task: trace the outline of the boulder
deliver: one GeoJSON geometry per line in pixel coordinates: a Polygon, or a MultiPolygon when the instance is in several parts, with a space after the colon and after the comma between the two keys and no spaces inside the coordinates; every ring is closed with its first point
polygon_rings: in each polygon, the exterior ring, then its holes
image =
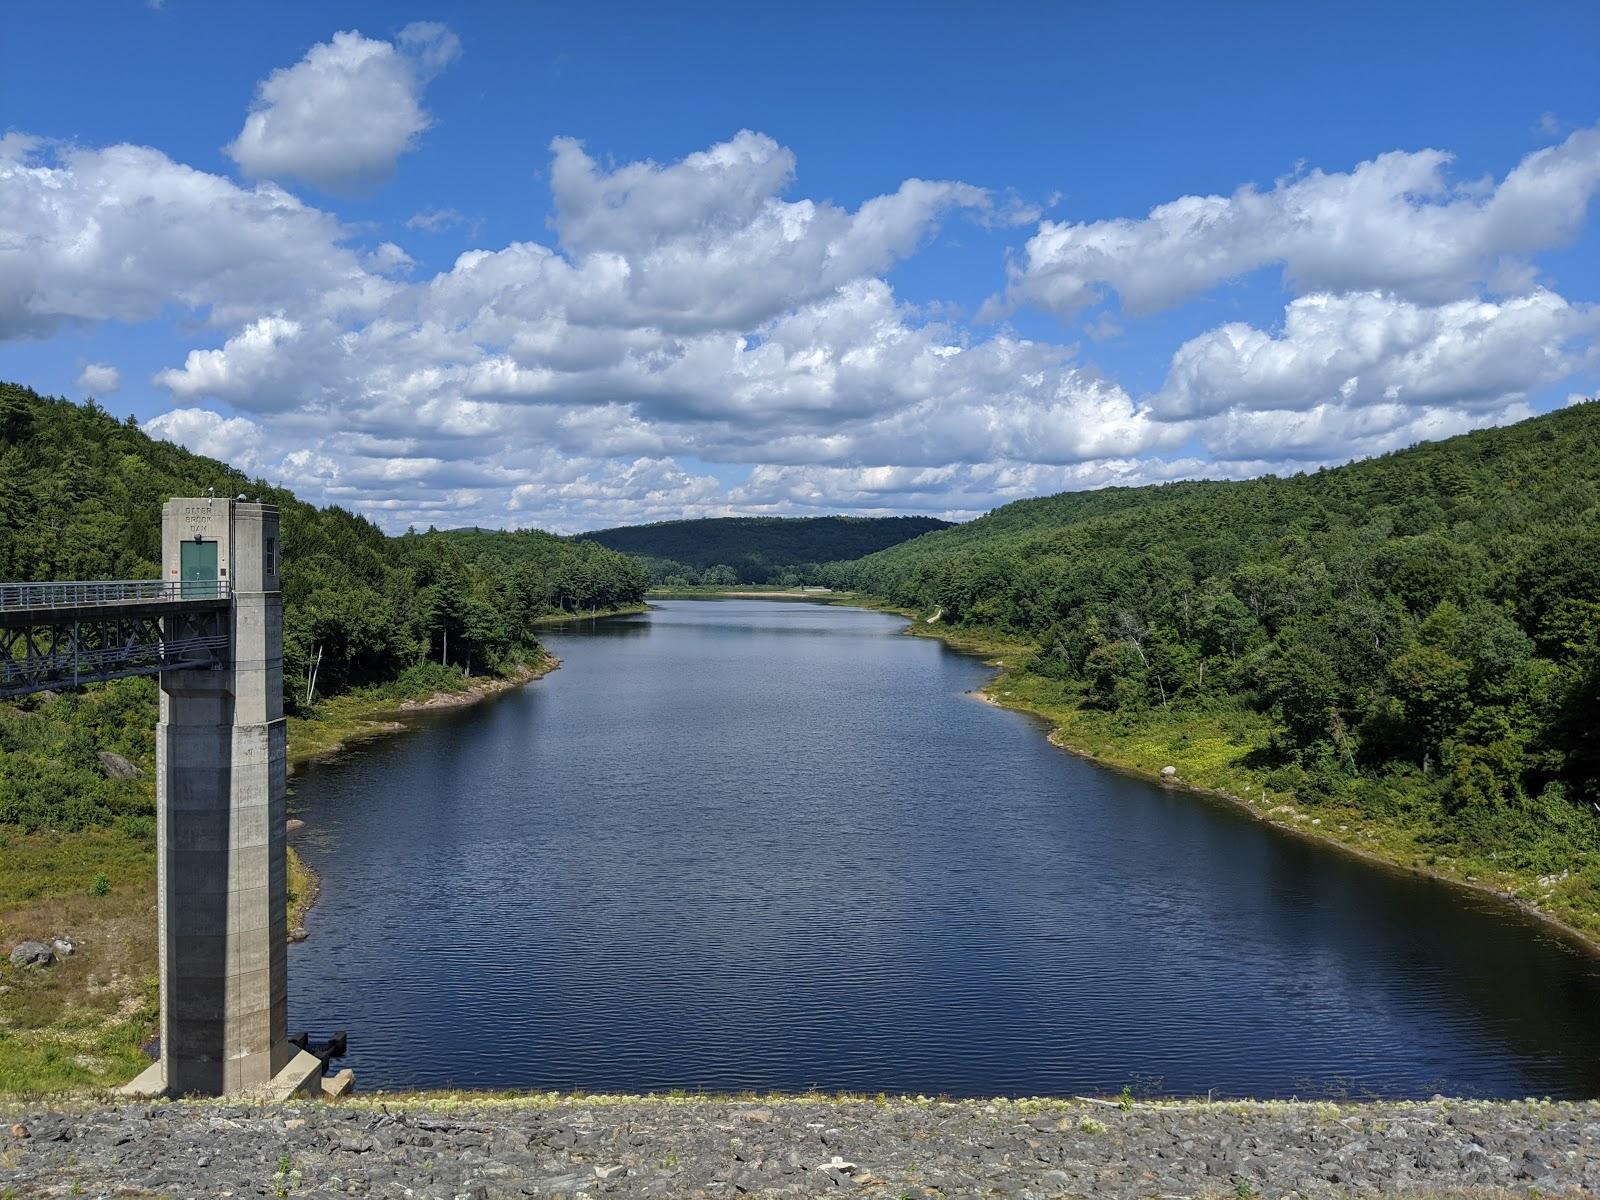
{"type": "Polygon", "coordinates": [[[33,941],[25,941],[17,944],[10,953],[9,960],[13,967],[50,966],[55,960],[55,956],[50,947],[41,942],[33,941]]]}
{"type": "Polygon", "coordinates": [[[1171,780],[1176,778],[1178,774],[1177,767],[1170,765],[1163,767],[1160,773],[1161,777],[1165,780],[1171,780]]]}
{"type": "Polygon", "coordinates": [[[69,936],[58,936],[51,942],[51,947],[56,957],[63,958],[75,954],[79,944],[69,936]]]}
{"type": "Polygon", "coordinates": [[[121,755],[110,751],[99,751],[98,756],[103,770],[108,778],[120,779],[135,778],[144,774],[140,768],[121,755]]]}

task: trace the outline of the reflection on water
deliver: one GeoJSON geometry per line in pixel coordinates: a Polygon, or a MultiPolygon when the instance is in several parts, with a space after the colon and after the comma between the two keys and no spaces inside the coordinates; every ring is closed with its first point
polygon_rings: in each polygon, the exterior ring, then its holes
{"type": "Polygon", "coordinates": [[[433,715],[419,731],[372,744],[297,777],[291,809],[309,823],[301,847],[324,881],[308,941],[291,949],[291,1021],[318,1031],[347,1026],[362,1087],[480,1086],[609,1089],[840,1089],[960,1095],[1110,1093],[1131,1082],[1178,1094],[1593,1095],[1600,1089],[1600,971],[1594,961],[1484,897],[1372,866],[1260,825],[1229,806],[1113,774],[1051,748],[1031,720],[971,700],[987,668],[932,641],[900,637],[901,619],[804,603],[676,601],[645,614],[549,630],[562,670],[484,707],[433,715]]]}

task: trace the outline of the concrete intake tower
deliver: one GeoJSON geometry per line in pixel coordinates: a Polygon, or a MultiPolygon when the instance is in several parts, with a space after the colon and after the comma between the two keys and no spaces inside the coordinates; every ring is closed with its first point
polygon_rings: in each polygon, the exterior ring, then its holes
{"type": "Polygon", "coordinates": [[[210,665],[161,672],[157,756],[160,1024],[161,1059],[126,1088],[134,1094],[219,1095],[247,1091],[295,1092],[318,1086],[323,1062],[287,1040],[286,728],[283,713],[283,619],[279,577],[279,518],[276,506],[219,499],[174,498],[164,506],[162,524],[162,579],[183,598],[230,598],[214,610],[229,650],[210,665]]]}

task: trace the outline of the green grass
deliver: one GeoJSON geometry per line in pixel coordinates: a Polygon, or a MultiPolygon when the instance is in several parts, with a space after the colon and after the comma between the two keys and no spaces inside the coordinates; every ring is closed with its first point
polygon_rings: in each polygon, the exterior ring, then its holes
{"type": "Polygon", "coordinates": [[[148,1030],[158,1018],[154,997],[130,1017],[112,1019],[110,1024],[92,1017],[57,1020],[43,1037],[31,1031],[0,1031],[0,1093],[45,1094],[116,1086],[137,1076],[151,1062],[140,1047],[148,1030]]]}
{"type": "Polygon", "coordinates": [[[483,675],[466,678],[459,671],[428,662],[409,669],[397,679],[379,686],[356,689],[331,698],[318,700],[310,712],[288,718],[288,753],[291,766],[327,755],[355,741],[396,731],[399,726],[396,719],[406,701],[422,701],[437,694],[461,694],[542,676],[558,665],[554,658],[545,654],[535,661],[508,666],[505,676],[483,675]]]}
{"type": "Polygon", "coordinates": [[[648,604],[639,604],[566,613],[547,614],[533,619],[529,623],[534,626],[558,625],[613,616],[637,614],[648,611],[648,604]]]}
{"type": "Polygon", "coordinates": [[[79,952],[46,969],[19,970],[0,960],[0,984],[8,988],[0,1005],[0,1092],[47,1092],[117,1083],[132,1077],[148,1063],[139,1047],[153,1029],[155,1015],[154,840],[100,827],[69,834],[44,831],[26,834],[14,828],[0,828],[0,947],[23,938],[70,934],[83,942],[79,952]],[[95,882],[105,880],[103,895],[95,882]]]}
{"type": "MultiPolygon", "coordinates": [[[[0,825],[0,948],[23,939],[68,934],[82,941],[81,951],[44,970],[16,970],[0,959],[0,1054],[0,1093],[36,1094],[108,1086],[128,1081],[149,1063],[140,1047],[155,1031],[158,995],[155,902],[156,867],[153,822],[92,827],[71,832],[0,825]]],[[[422,700],[438,692],[465,692],[494,682],[486,677],[470,680],[430,663],[381,688],[365,689],[320,702],[310,715],[289,721],[290,762],[304,762],[354,740],[396,729],[395,712],[405,700],[422,700]]],[[[288,853],[289,928],[301,928],[318,880],[291,848],[288,853]]],[[[522,668],[519,677],[531,677],[553,668],[553,658],[522,668]]]]}
{"type": "MultiPolygon", "coordinates": [[[[19,970],[0,959],[0,985],[8,989],[0,998],[0,1093],[36,1094],[115,1085],[129,1080],[149,1063],[140,1047],[155,1033],[157,1010],[154,843],[150,837],[132,837],[116,829],[94,828],[73,833],[43,831],[28,833],[0,826],[0,947],[24,938],[69,934],[82,942],[79,952],[46,969],[19,970]]],[[[304,904],[314,893],[314,878],[291,848],[288,861],[291,928],[303,919],[304,904]]]]}
{"type": "Polygon", "coordinates": [[[91,895],[97,878],[104,875],[109,891],[118,891],[154,880],[154,838],[132,837],[114,828],[91,828],[68,836],[49,832],[25,833],[13,827],[0,826],[0,940],[11,930],[5,914],[26,902],[67,895],[91,895]]]}

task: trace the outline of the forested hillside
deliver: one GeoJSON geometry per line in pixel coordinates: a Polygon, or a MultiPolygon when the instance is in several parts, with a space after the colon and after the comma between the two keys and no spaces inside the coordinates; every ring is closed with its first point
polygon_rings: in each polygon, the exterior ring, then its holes
{"type": "MultiPolygon", "coordinates": [[[[531,625],[538,617],[640,603],[646,582],[641,568],[613,550],[536,533],[463,537],[432,532],[390,538],[369,521],[337,507],[318,509],[212,459],[148,438],[132,420],[119,421],[99,407],[40,396],[21,386],[0,384],[0,580],[156,577],[158,570],[161,505],[173,495],[244,495],[280,506],[285,614],[285,698],[291,712],[304,712],[312,701],[358,686],[408,681],[425,688],[462,673],[494,673],[539,652],[531,625]]],[[[129,785],[103,778],[94,752],[107,748],[138,757],[148,750],[155,687],[135,679],[56,702],[49,719],[0,706],[0,824],[103,821],[134,803],[129,785]]]]}
{"type": "Polygon", "coordinates": [[[676,586],[814,582],[820,564],[854,559],[947,526],[949,522],[927,517],[870,518],[830,516],[813,518],[748,517],[672,521],[602,530],[583,534],[579,537],[636,557],[646,564],[654,584],[676,586]]]}
{"type": "Polygon", "coordinates": [[[568,539],[533,529],[506,532],[466,529],[423,535],[443,539],[462,560],[508,577],[536,615],[573,615],[610,611],[639,605],[650,580],[647,569],[634,559],[590,541],[568,539]]]}
{"type": "Polygon", "coordinates": [[[1483,431],[1314,474],[1069,494],[1011,504],[979,520],[825,570],[830,583],[868,591],[943,622],[1021,637],[1038,648],[1025,674],[1061,704],[1103,714],[1129,739],[1154,726],[1216,729],[1228,723],[1198,718],[1234,712],[1266,721],[1266,745],[1240,740],[1238,762],[1262,771],[1273,791],[1310,803],[1338,803],[1424,827],[1437,846],[1475,849],[1550,869],[1574,866],[1571,855],[1600,845],[1600,403],[1589,402],[1507,428],[1483,431]]]}

